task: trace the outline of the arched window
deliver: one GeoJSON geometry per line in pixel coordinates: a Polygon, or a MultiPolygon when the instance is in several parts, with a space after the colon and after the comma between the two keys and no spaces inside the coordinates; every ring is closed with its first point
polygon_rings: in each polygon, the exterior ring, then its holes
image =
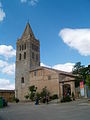
{"type": "Polygon", "coordinates": [[[22,46],[22,51],[23,49],[23,44],[22,46]]]}
{"type": "Polygon", "coordinates": [[[38,75],[37,74],[37,71],[34,71],[34,76],[38,75]]]}
{"type": "Polygon", "coordinates": [[[51,76],[49,74],[48,79],[49,80],[51,80],[51,76]]]}
{"type": "Polygon", "coordinates": [[[19,46],[20,48],[20,52],[21,50],[21,45],[19,46]]]}
{"type": "Polygon", "coordinates": [[[21,60],[21,52],[19,55],[19,60],[21,60]]]}
{"type": "Polygon", "coordinates": [[[24,77],[21,78],[21,83],[24,83],[24,77]]]}
{"type": "Polygon", "coordinates": [[[24,49],[26,49],[26,44],[24,44],[24,49]]]}
{"type": "Polygon", "coordinates": [[[24,59],[26,59],[26,52],[24,52],[24,59]]]}

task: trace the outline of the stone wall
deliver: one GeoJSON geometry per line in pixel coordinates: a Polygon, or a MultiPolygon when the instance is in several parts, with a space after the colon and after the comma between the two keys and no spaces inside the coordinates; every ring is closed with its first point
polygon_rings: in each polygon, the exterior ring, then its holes
{"type": "Polygon", "coordinates": [[[37,70],[30,72],[30,86],[35,85],[37,88],[37,92],[41,92],[41,91],[44,87],[48,87],[47,88],[51,95],[56,94],[60,93],[59,92],[59,88],[58,90],[59,87],[58,74],[54,71],[46,69],[38,69],[40,70],[35,71],[37,70]],[[36,76],[34,76],[34,72],[36,72],[36,76]]]}

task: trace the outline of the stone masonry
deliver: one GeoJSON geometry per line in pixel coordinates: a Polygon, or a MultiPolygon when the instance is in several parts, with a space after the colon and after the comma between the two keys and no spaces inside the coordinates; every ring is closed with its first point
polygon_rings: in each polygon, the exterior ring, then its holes
{"type": "Polygon", "coordinates": [[[37,87],[37,91],[40,92],[44,87],[48,87],[47,88],[51,95],[56,94],[60,97],[62,97],[63,93],[62,89],[63,81],[65,86],[66,85],[70,86],[70,93],[75,93],[75,76],[74,76],[70,73],[53,69],[52,68],[42,67],[40,65],[40,43],[35,37],[29,24],[30,23],[27,23],[26,27],[23,34],[22,33],[21,39],[17,39],[16,48],[16,65],[15,82],[15,96],[21,100],[21,101],[25,100],[25,95],[27,95],[28,91],[28,87],[34,85],[37,87]]]}

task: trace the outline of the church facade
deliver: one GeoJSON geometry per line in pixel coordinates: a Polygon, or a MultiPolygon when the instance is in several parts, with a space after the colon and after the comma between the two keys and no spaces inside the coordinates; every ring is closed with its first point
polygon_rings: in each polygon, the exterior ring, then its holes
{"type": "Polygon", "coordinates": [[[25,95],[27,95],[29,86],[35,85],[36,88],[37,86],[37,91],[40,92],[44,87],[48,87],[47,88],[51,95],[56,94],[59,96],[57,97],[62,97],[63,95],[63,84],[65,89],[64,92],[65,92],[69,91],[71,96],[72,92],[75,94],[75,76],[70,73],[62,71],[57,70],[50,68],[40,66],[40,44],[39,40],[36,39],[33,33],[29,23],[27,23],[26,27],[23,34],[22,33],[21,39],[17,39],[16,48],[16,64],[15,81],[15,96],[21,100],[22,101],[26,100],[25,99],[25,95]]]}

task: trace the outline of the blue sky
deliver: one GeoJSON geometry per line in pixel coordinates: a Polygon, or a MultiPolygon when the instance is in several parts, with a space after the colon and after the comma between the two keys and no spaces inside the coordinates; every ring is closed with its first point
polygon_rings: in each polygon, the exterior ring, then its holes
{"type": "Polygon", "coordinates": [[[40,49],[41,61],[41,65],[46,66],[50,66],[53,68],[67,71],[71,71],[71,70],[73,66],[76,62],[81,61],[82,64],[87,65],[89,64],[90,56],[90,4],[90,0],[11,0],[0,0],[0,88],[3,89],[12,89],[14,88],[15,76],[15,56],[16,42],[18,37],[20,38],[23,32],[28,21],[29,21],[30,24],[33,31],[35,35],[40,41],[40,49]]]}

